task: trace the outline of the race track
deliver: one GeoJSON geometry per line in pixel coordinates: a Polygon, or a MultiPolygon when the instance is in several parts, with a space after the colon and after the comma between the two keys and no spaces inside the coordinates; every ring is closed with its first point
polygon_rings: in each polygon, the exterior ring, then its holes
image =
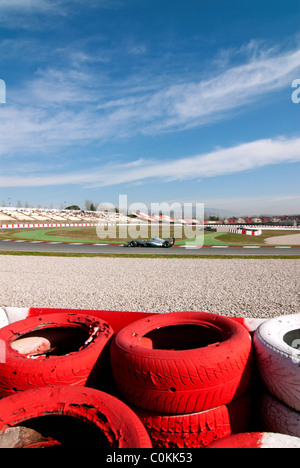
{"type": "Polygon", "coordinates": [[[126,248],[121,245],[101,244],[67,243],[35,241],[24,241],[0,240],[0,251],[23,252],[39,252],[58,253],[93,254],[97,253],[112,254],[142,254],[151,255],[155,254],[172,255],[197,255],[202,256],[226,255],[230,256],[235,255],[243,256],[247,255],[256,256],[260,255],[267,256],[272,256],[276,255],[281,256],[291,256],[300,255],[300,247],[291,246],[287,247],[282,246],[272,247],[246,246],[248,247],[236,246],[214,246],[206,247],[188,246],[190,247],[175,246],[171,248],[126,248]]]}

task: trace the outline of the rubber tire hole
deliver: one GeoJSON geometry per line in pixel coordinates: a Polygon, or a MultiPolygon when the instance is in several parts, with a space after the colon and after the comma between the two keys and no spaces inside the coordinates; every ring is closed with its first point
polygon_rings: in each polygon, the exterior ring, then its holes
{"type": "Polygon", "coordinates": [[[19,339],[31,337],[42,337],[47,339],[50,341],[52,350],[48,353],[54,356],[62,356],[74,352],[79,351],[80,348],[84,346],[89,337],[89,329],[85,325],[80,327],[51,327],[39,328],[39,329],[22,335],[17,338],[14,342],[18,341],[19,339]]]}
{"type": "Polygon", "coordinates": [[[181,350],[195,349],[200,348],[223,341],[221,334],[216,330],[202,325],[192,324],[184,324],[180,325],[174,325],[158,328],[144,335],[144,337],[149,339],[152,341],[153,349],[166,349],[178,351],[181,350]]]}

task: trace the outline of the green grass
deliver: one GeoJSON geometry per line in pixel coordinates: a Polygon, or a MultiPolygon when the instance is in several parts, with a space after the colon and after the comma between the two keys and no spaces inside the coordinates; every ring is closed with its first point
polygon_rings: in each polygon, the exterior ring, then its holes
{"type": "MultiPolygon", "coordinates": [[[[265,242],[267,238],[275,237],[284,236],[292,234],[296,234],[299,233],[294,231],[280,230],[262,230],[262,234],[259,236],[253,236],[231,233],[224,233],[220,236],[219,236],[218,240],[223,242],[227,245],[272,245],[265,242]]],[[[275,245],[277,244],[272,244],[275,245]]]]}
{"type": "MultiPolygon", "coordinates": [[[[147,239],[154,236],[165,237],[174,236],[176,239],[177,233],[172,226],[168,229],[159,225],[158,230],[154,231],[147,226],[143,226],[141,230],[132,228],[127,234],[122,228],[116,227],[110,227],[111,231],[108,232],[107,229],[102,228],[88,227],[63,228],[59,229],[54,228],[50,229],[23,229],[4,231],[0,231],[0,238],[11,239],[38,240],[50,241],[69,242],[100,243],[122,243],[133,238],[147,239]]],[[[187,228],[186,233],[180,232],[182,238],[177,245],[184,244],[186,239],[193,235],[195,231],[191,228],[187,228]]]]}
{"type": "MultiPolygon", "coordinates": [[[[104,228],[88,227],[61,228],[29,229],[5,230],[0,231],[0,239],[38,240],[42,241],[57,242],[105,243],[116,243],[121,244],[128,240],[135,238],[147,239],[155,235],[165,238],[171,236],[175,237],[177,245],[183,245],[188,240],[197,244],[201,244],[202,240],[202,233],[198,232],[199,236],[198,240],[192,237],[195,232],[195,227],[183,228],[178,232],[173,226],[160,226],[155,227],[156,232],[145,226],[134,231],[124,232],[122,227],[110,227],[111,231],[109,232],[110,238],[106,238],[108,233],[104,228]]],[[[204,246],[231,245],[237,245],[241,246],[252,245],[262,246],[267,245],[277,245],[275,244],[266,244],[266,238],[295,234],[295,231],[281,230],[264,230],[260,236],[253,236],[230,233],[204,232],[204,246]]]]}

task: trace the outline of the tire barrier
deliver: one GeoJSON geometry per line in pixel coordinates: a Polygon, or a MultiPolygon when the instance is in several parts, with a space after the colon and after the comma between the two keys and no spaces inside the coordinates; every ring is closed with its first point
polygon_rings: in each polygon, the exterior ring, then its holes
{"type": "Polygon", "coordinates": [[[260,400],[260,411],[264,429],[273,432],[277,432],[293,436],[300,438],[300,413],[281,402],[274,397],[266,393],[262,393],[260,400]]]}
{"type": "Polygon", "coordinates": [[[263,387],[261,391],[260,406],[260,411],[263,425],[265,429],[275,432],[280,432],[288,435],[300,437],[300,319],[300,314],[294,314],[277,317],[267,320],[259,326],[255,332],[253,337],[257,368],[260,376],[263,387]]]}
{"type": "Polygon", "coordinates": [[[159,314],[137,321],[121,330],[114,338],[111,345],[111,364],[115,383],[124,397],[134,405],[147,410],[171,414],[184,414],[202,411],[226,404],[244,393],[250,386],[252,366],[252,344],[250,335],[245,328],[233,320],[213,314],[198,312],[177,312],[165,314],[159,314]],[[152,339],[152,349],[143,346],[140,340],[145,337],[152,339]]]}
{"type": "Polygon", "coordinates": [[[125,404],[113,396],[95,389],[79,387],[58,387],[54,386],[25,391],[0,400],[0,447],[39,448],[60,445],[67,448],[84,447],[111,448],[151,448],[152,444],[144,426],[135,413],[125,404]]]}
{"type": "Polygon", "coordinates": [[[260,375],[265,385],[270,392],[281,401],[300,412],[300,374],[299,370],[300,358],[300,314],[296,314],[277,317],[267,320],[259,326],[254,335],[254,344],[256,355],[256,360],[260,375]]]}
{"type": "Polygon", "coordinates": [[[101,372],[105,367],[105,357],[107,353],[110,340],[114,333],[110,325],[97,317],[78,313],[50,314],[28,318],[14,323],[5,327],[0,330],[0,340],[6,343],[6,349],[5,364],[0,367],[0,396],[4,397],[14,393],[37,387],[42,387],[50,385],[79,385],[96,386],[101,385],[101,372]],[[29,351],[23,340],[32,338],[34,342],[29,351]],[[43,344],[44,350],[37,351],[34,347],[37,341],[43,344]],[[47,342],[51,346],[47,348],[47,342]]]}
{"type": "MultiPolygon", "coordinates": [[[[41,308],[33,307],[27,308],[3,307],[3,311],[7,314],[9,324],[28,318],[38,316],[42,316],[55,313],[58,314],[68,313],[72,314],[77,312],[88,315],[92,315],[101,319],[109,323],[115,332],[116,333],[129,324],[138,319],[152,315],[152,314],[144,312],[129,312],[110,310],[100,310],[78,309],[80,310],[73,309],[51,308],[41,308]]],[[[237,320],[244,320],[240,318],[237,320]]]]}
{"type": "MultiPolygon", "coordinates": [[[[155,314],[151,313],[141,312],[132,312],[101,310],[80,310],[80,312],[96,316],[104,320],[109,321],[115,332],[116,333],[129,324],[141,318],[148,317],[155,314]]],[[[2,307],[3,318],[6,314],[9,323],[13,323],[20,320],[38,315],[43,315],[51,313],[74,313],[74,309],[43,308],[38,308],[32,307],[28,308],[2,307]]],[[[241,324],[251,333],[255,331],[261,323],[265,322],[265,319],[257,318],[231,317],[229,318],[241,324]]],[[[208,311],[204,313],[211,315],[208,311]]],[[[1,313],[1,307],[0,309],[0,315],[1,313]]],[[[6,322],[3,326],[7,324],[6,322]]]]}
{"type": "Polygon", "coordinates": [[[252,343],[250,333],[243,325],[232,319],[202,312],[176,312],[155,315],[136,321],[124,328],[114,336],[111,345],[111,364],[114,381],[121,395],[136,413],[145,425],[154,447],[163,448],[203,448],[214,440],[238,432],[250,430],[252,393],[248,392],[251,383],[252,369],[252,343]]]}
{"type": "Polygon", "coordinates": [[[248,393],[226,405],[219,406],[202,412],[178,415],[173,415],[151,412],[134,407],[131,407],[142,421],[146,428],[149,434],[154,447],[161,448],[202,448],[207,446],[214,441],[223,437],[227,437],[233,433],[237,433],[247,431],[251,425],[252,419],[252,396],[249,391],[248,393]]]}
{"type": "Polygon", "coordinates": [[[126,407],[113,403],[113,414],[141,434],[141,439],[129,436],[130,447],[185,448],[211,448],[214,441],[223,441],[226,446],[245,436],[259,447],[258,438],[276,432],[272,444],[279,447],[300,442],[300,413],[297,408],[299,384],[300,355],[299,346],[300,314],[282,316],[271,320],[221,316],[205,312],[177,312],[165,314],[152,314],[144,312],[125,312],[115,311],[1,307],[0,312],[0,405],[0,446],[44,447],[73,444],[71,438],[84,441],[94,440],[97,445],[120,447],[113,435],[120,432],[114,419],[109,419],[103,410],[100,395],[106,394],[126,407]],[[88,426],[93,420],[92,414],[100,418],[106,429],[88,426]],[[99,392],[95,403],[87,403],[83,396],[90,392],[99,392]],[[47,416],[46,402],[51,415],[53,407],[53,425],[47,416]],[[59,416],[58,399],[64,411],[59,416]],[[102,433],[112,434],[110,441],[102,433]],[[64,400],[64,395],[69,395],[71,400],[64,400]],[[239,433],[238,439],[229,437],[239,433]],[[261,378],[256,377],[256,367],[261,378]],[[58,434],[58,427],[65,428],[58,434]],[[279,439],[278,433],[286,435],[279,439]],[[27,393],[31,396],[27,404],[27,393]]]}
{"type": "Polygon", "coordinates": [[[236,434],[224,439],[219,440],[215,442],[206,448],[300,448],[300,439],[298,438],[282,434],[274,433],[260,432],[247,433],[236,434]]]}

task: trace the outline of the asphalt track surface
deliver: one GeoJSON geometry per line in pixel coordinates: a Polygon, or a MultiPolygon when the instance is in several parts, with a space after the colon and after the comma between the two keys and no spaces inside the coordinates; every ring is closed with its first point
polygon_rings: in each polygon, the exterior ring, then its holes
{"type": "Polygon", "coordinates": [[[171,248],[153,248],[149,247],[145,248],[126,248],[121,245],[101,244],[68,243],[36,241],[8,240],[0,240],[0,251],[43,253],[84,254],[93,254],[97,253],[106,254],[135,254],[151,255],[155,254],[172,255],[201,255],[205,256],[224,255],[229,256],[233,255],[244,256],[291,256],[300,255],[300,247],[296,247],[292,246],[288,247],[280,246],[275,247],[243,246],[215,246],[205,247],[191,246],[185,247],[179,246],[175,246],[171,248]]]}

